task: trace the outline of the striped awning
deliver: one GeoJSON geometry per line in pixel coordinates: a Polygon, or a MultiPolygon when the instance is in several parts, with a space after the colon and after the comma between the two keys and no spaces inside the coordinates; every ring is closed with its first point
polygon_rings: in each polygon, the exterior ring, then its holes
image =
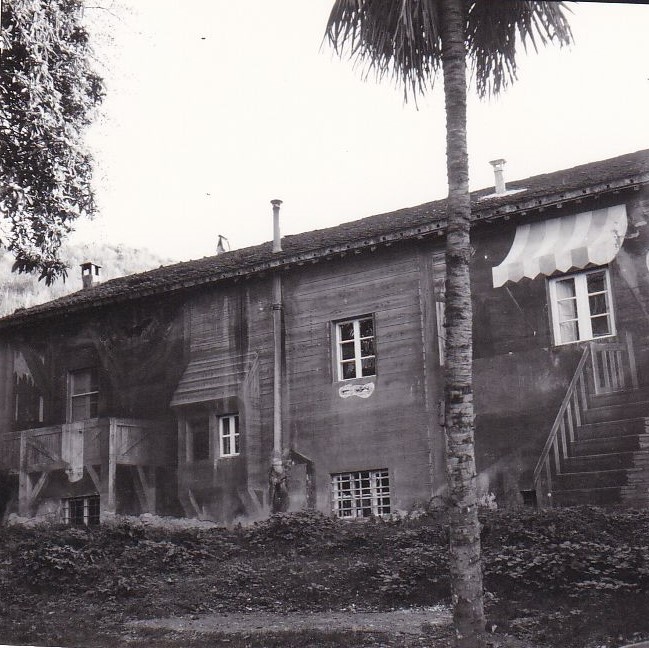
{"type": "Polygon", "coordinates": [[[512,246],[508,254],[501,264],[492,269],[494,287],[502,286],[508,281],[517,282],[524,277],[532,279],[540,275],[548,276],[558,272],[565,272],[575,269],[582,269],[589,265],[603,265],[609,263],[616,255],[621,245],[627,229],[627,218],[625,205],[617,205],[612,207],[549,219],[542,221],[519,225],[516,230],[512,246]]]}

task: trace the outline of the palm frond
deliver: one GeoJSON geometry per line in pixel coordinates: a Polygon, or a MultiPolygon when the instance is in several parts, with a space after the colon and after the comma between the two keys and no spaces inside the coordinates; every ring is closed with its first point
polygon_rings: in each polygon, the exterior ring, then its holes
{"type": "Polygon", "coordinates": [[[378,80],[388,76],[397,82],[403,84],[405,98],[418,96],[430,88],[441,63],[441,47],[439,33],[438,0],[336,0],[332,9],[325,32],[325,37],[339,56],[349,56],[355,65],[363,68],[365,76],[374,72],[378,80]]]}
{"type": "Polygon", "coordinates": [[[517,67],[516,54],[521,45],[525,51],[530,43],[536,52],[543,45],[553,42],[562,46],[572,43],[572,34],[566,15],[567,9],[564,2],[508,0],[476,0],[471,6],[468,14],[466,39],[468,58],[472,65],[477,92],[481,97],[498,94],[517,79],[517,67]]]}
{"type": "MultiPolygon", "coordinates": [[[[440,33],[440,9],[445,0],[336,0],[329,17],[325,37],[339,56],[348,56],[356,66],[362,68],[364,76],[374,72],[378,80],[387,76],[403,86],[405,99],[422,94],[431,89],[436,75],[441,66],[442,52],[440,33]]],[[[502,0],[466,0],[466,34],[467,60],[472,67],[477,91],[480,96],[498,94],[517,78],[516,52],[520,45],[526,50],[529,42],[535,50],[551,41],[563,46],[572,43],[572,35],[566,16],[566,3],[550,1],[502,0]]]]}

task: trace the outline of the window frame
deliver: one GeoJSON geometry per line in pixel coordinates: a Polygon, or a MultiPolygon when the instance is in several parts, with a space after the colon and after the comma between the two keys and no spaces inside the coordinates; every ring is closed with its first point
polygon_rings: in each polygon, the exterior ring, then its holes
{"type": "Polygon", "coordinates": [[[99,371],[97,366],[89,366],[68,371],[67,384],[67,421],[71,423],[98,418],[99,413],[99,396],[100,392],[99,375],[99,371]],[[75,376],[85,372],[91,372],[91,378],[90,382],[92,387],[92,374],[94,371],[94,382],[96,389],[74,394],[74,386],[75,376]],[[74,418],[74,406],[75,399],[87,401],[86,412],[90,415],[86,418],[74,418]],[[94,396],[94,404],[92,398],[94,396]],[[94,416],[93,413],[93,406],[94,408],[94,416]]]}
{"type": "Polygon", "coordinates": [[[605,266],[554,277],[548,278],[548,297],[550,304],[551,319],[554,342],[555,346],[562,346],[612,337],[616,336],[616,326],[609,268],[605,266]],[[576,318],[561,321],[559,313],[559,304],[560,300],[557,290],[557,285],[562,282],[574,280],[574,297],[576,308],[576,318]],[[606,313],[593,316],[588,298],[595,295],[604,295],[606,302],[606,313]],[[588,292],[587,276],[598,273],[603,273],[604,279],[604,290],[592,293],[588,292]],[[561,334],[561,324],[569,321],[576,321],[578,332],[577,339],[563,341],[561,334]],[[607,317],[609,324],[609,332],[603,335],[593,335],[592,322],[593,317],[607,317]]]}
{"type": "Polygon", "coordinates": [[[335,367],[334,374],[337,382],[346,382],[360,379],[376,377],[378,372],[377,336],[376,331],[376,319],[374,314],[366,314],[354,317],[336,321],[333,323],[334,331],[333,339],[335,347],[334,351],[335,363],[335,367]],[[342,354],[342,347],[344,342],[349,343],[351,340],[342,340],[341,333],[344,324],[353,324],[354,358],[355,376],[348,378],[344,378],[343,367],[344,364],[351,364],[350,358],[343,359],[342,354]],[[364,376],[362,372],[362,361],[368,358],[374,358],[374,372],[364,376]],[[372,323],[372,336],[360,336],[360,323],[369,319],[372,323]],[[368,339],[373,340],[373,354],[362,356],[361,342],[368,339]]]}
{"type": "Polygon", "coordinates": [[[240,418],[238,413],[232,413],[217,416],[218,422],[219,458],[224,458],[237,457],[241,455],[241,441],[240,418]],[[228,434],[224,434],[224,421],[229,420],[228,430],[228,434]],[[226,441],[229,442],[230,451],[226,453],[226,441]]]}
{"type": "Polygon", "coordinates": [[[331,509],[333,514],[340,519],[362,519],[370,517],[384,517],[392,514],[392,493],[389,470],[388,468],[374,469],[330,474],[331,496],[331,509]],[[363,488],[362,480],[370,480],[370,488],[363,488]],[[346,489],[341,488],[345,482],[350,482],[350,488],[346,489]]]}
{"type": "MultiPolygon", "coordinates": [[[[62,499],[61,516],[62,522],[67,526],[96,526],[100,524],[100,496],[96,494],[82,496],[72,497],[62,499]],[[72,502],[82,504],[83,508],[82,517],[82,522],[73,521],[71,506],[72,502]],[[91,504],[95,505],[91,511],[91,504]]],[[[75,521],[78,516],[75,513],[75,521]]]]}

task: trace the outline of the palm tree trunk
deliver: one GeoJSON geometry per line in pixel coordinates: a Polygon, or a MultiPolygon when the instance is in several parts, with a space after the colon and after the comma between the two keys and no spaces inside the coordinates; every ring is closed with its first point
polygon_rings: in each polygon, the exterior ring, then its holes
{"type": "Polygon", "coordinates": [[[445,421],[450,518],[450,571],[457,647],[480,648],[484,646],[485,621],[484,616],[481,563],[480,530],[477,511],[476,473],[474,451],[474,418],[472,388],[472,311],[469,268],[470,252],[470,199],[468,185],[468,159],[466,135],[466,54],[464,38],[464,0],[441,0],[441,17],[442,60],[447,124],[447,172],[449,185],[446,252],[446,334],[445,421]]]}

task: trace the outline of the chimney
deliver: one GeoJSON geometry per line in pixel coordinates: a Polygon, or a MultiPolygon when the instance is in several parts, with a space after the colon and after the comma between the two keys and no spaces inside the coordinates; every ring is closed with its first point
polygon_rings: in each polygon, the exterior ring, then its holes
{"type": "Polygon", "coordinates": [[[219,234],[218,237],[218,241],[217,245],[216,254],[219,255],[225,252],[226,250],[224,246],[223,241],[226,241],[228,244],[228,251],[229,249],[229,243],[228,239],[224,236],[219,234]]]}
{"type": "Polygon", "coordinates": [[[100,270],[101,266],[99,266],[91,262],[86,262],[81,264],[82,284],[84,289],[100,283],[100,270]]]}
{"type": "Polygon", "coordinates": [[[279,217],[280,205],[282,204],[282,200],[278,199],[272,199],[271,203],[273,207],[273,253],[282,252],[281,242],[281,238],[279,221],[279,217]]]}
{"type": "Polygon", "coordinates": [[[501,158],[488,162],[493,166],[495,179],[495,194],[504,194],[506,191],[506,186],[503,173],[504,167],[506,160],[501,158]]]}

